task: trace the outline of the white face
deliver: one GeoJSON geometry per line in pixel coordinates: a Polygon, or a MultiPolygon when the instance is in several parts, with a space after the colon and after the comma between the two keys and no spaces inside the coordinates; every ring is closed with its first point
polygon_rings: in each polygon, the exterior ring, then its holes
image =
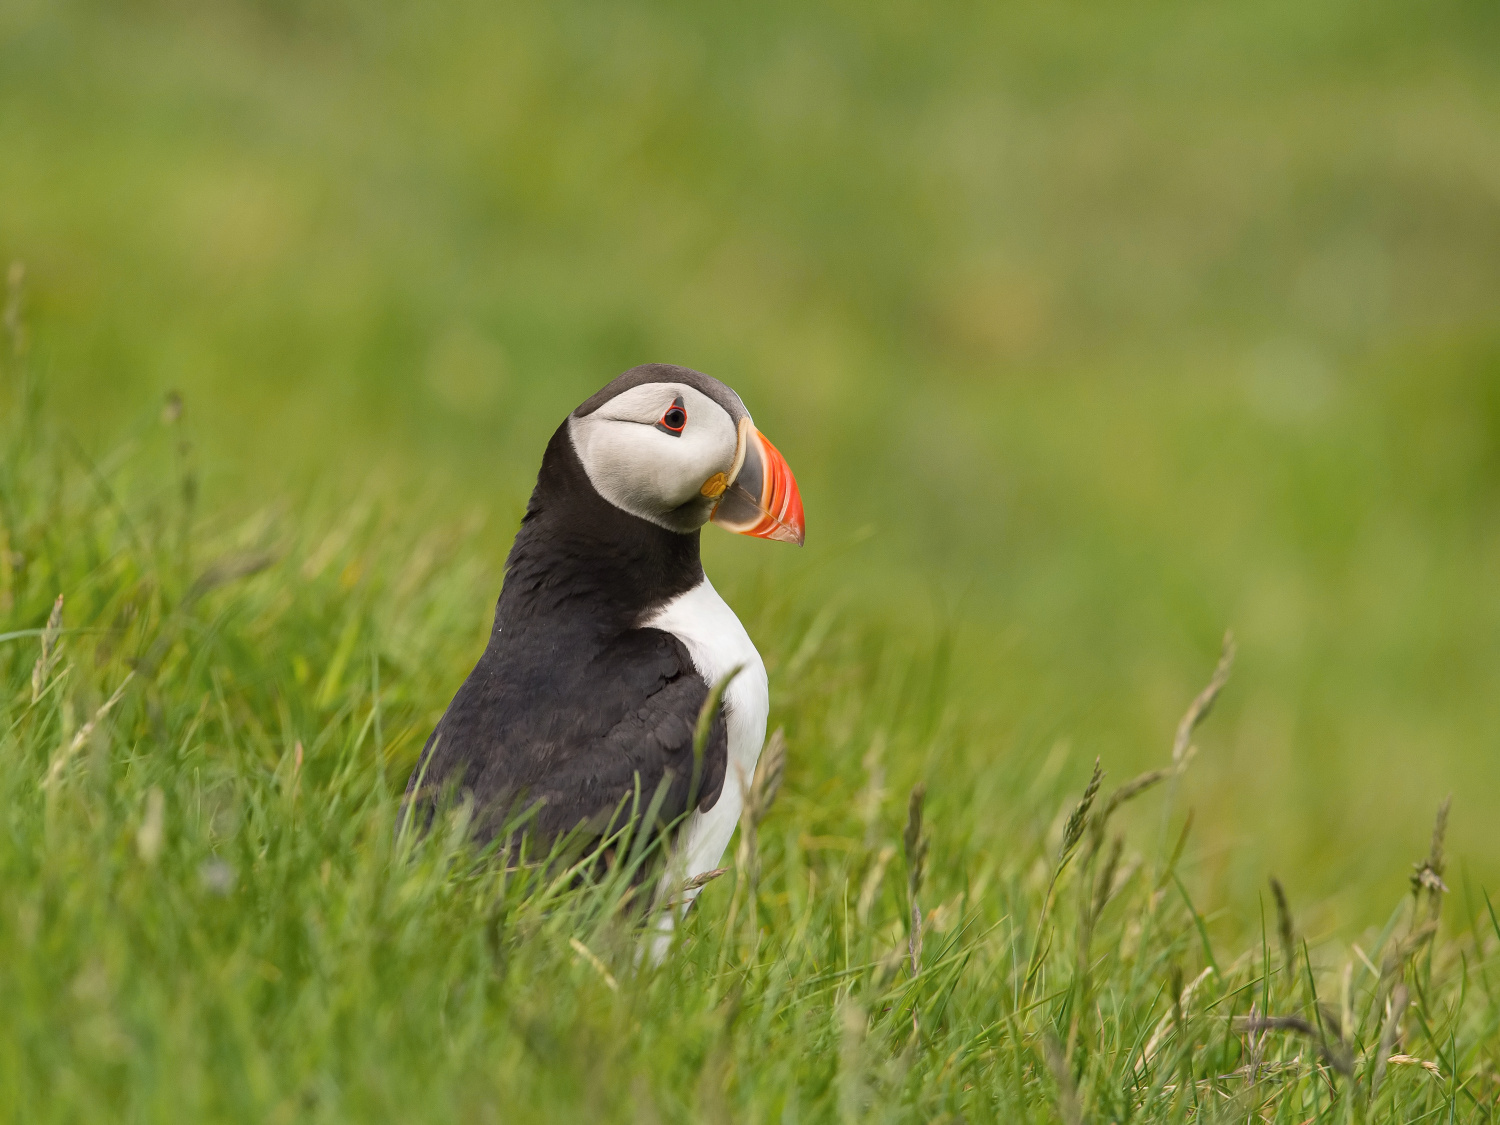
{"type": "Polygon", "coordinates": [[[664,382],[638,385],[613,398],[588,415],[569,419],[569,432],[580,461],[597,492],[616,507],[670,530],[685,533],[702,526],[708,519],[714,502],[702,493],[703,486],[717,473],[729,474],[734,467],[738,438],[736,423],[720,405],[690,386],[664,382]],[[679,401],[686,418],[666,417],[679,401]],[[680,433],[671,432],[670,425],[682,421],[680,433]]]}

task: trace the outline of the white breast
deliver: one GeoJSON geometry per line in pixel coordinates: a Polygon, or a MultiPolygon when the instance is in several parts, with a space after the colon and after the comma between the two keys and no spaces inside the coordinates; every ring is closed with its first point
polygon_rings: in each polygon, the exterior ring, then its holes
{"type": "Polygon", "coordinates": [[[682,882],[717,866],[737,825],[743,803],[743,788],[750,784],[764,741],[769,707],[768,678],[760,656],[737,617],[706,578],[698,586],[670,601],[643,621],[641,625],[672,633],[683,642],[698,672],[713,687],[738,666],[740,670],[725,691],[724,700],[728,732],[728,766],[720,798],[708,811],[691,813],[683,830],[675,861],[664,880],[682,882]]]}

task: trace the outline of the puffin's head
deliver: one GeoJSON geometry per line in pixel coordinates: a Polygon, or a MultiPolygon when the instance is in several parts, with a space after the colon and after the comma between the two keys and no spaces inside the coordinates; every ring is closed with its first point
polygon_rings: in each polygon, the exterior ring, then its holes
{"type": "Polygon", "coordinates": [[[794,477],[784,458],[756,429],[737,394],[723,383],[690,369],[664,364],[648,364],[626,371],[577,408],[567,422],[572,443],[591,484],[605,500],[628,513],[675,532],[690,533],[711,521],[732,531],[802,545],[804,538],[803,507],[794,477]]]}

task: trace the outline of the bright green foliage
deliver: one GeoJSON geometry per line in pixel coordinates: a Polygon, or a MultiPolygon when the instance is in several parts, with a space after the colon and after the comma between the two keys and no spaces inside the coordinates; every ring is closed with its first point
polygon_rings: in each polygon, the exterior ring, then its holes
{"type": "Polygon", "coordinates": [[[1481,896],[1444,904],[1441,838],[1384,931],[1363,949],[1305,945],[1291,916],[1263,921],[1257,942],[1215,945],[1180,869],[1191,821],[1177,810],[1193,779],[1191,738],[1229,664],[1163,747],[1161,770],[1120,787],[1094,779],[1051,823],[984,806],[948,775],[932,803],[886,791],[885,764],[926,758],[943,777],[921,709],[891,710],[904,682],[927,675],[917,657],[877,635],[839,634],[793,613],[762,621],[771,652],[796,654],[776,674],[778,717],[790,731],[788,781],[757,828],[758,883],[748,863],[707,887],[662,965],[642,964],[640,926],[624,874],[556,877],[467,847],[462,808],[424,837],[395,833],[398,793],[419,744],[479,632],[473,609],[487,594],[472,558],[386,520],[321,521],[285,514],[218,529],[210,512],[184,532],[193,483],[170,468],[175,413],[127,467],[100,471],[59,440],[36,411],[6,428],[0,514],[9,538],[0,657],[0,1115],[19,1121],[1139,1121],[1480,1120],[1495,1106],[1500,930],[1481,896]],[[1126,799],[1157,803],[1160,830],[1116,836],[1113,815],[1126,799]]]}
{"type": "Polygon", "coordinates": [[[8,0],[0,5],[0,270],[24,262],[4,300],[0,432],[0,1114],[19,1120],[881,1120],[1249,1120],[1259,1098],[1272,1120],[1478,1120],[1497,1095],[1494,981],[1500,638],[1500,7],[1489,0],[1087,4],[688,4],[675,0],[8,0]],[[707,534],[707,568],[766,656],[787,779],[732,873],[707,888],[666,964],[642,971],[608,888],[546,897],[533,874],[502,876],[437,835],[395,855],[395,798],[422,741],[484,642],[508,544],[552,427],[615,372],[648,359],[687,363],[731,382],[798,473],[811,536],[804,551],[707,534]],[[1207,677],[1227,627],[1239,660],[1185,770],[1173,727],[1207,677]],[[1453,793],[1445,861],[1426,842],[1435,810],[1453,793]],[[1098,826],[1122,785],[1172,770],[1098,826]],[[42,632],[61,592],[60,634],[41,670],[42,632]],[[1423,931],[1437,883],[1449,885],[1437,934],[1423,931]],[[1397,984],[1409,1001],[1378,1049],[1397,984]]]}

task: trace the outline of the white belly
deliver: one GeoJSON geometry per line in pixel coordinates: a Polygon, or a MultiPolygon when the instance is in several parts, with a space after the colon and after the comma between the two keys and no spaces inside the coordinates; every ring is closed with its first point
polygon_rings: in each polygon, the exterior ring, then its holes
{"type": "Polygon", "coordinates": [[[739,821],[744,791],[749,786],[764,742],[769,706],[768,678],[760,656],[737,617],[706,578],[697,586],[667,603],[642,621],[642,625],[672,633],[682,641],[700,675],[713,687],[736,668],[740,669],[723,694],[728,738],[728,759],[725,780],[718,800],[708,811],[694,811],[685,823],[672,866],[664,878],[663,891],[671,880],[680,883],[717,866],[739,821]]]}

